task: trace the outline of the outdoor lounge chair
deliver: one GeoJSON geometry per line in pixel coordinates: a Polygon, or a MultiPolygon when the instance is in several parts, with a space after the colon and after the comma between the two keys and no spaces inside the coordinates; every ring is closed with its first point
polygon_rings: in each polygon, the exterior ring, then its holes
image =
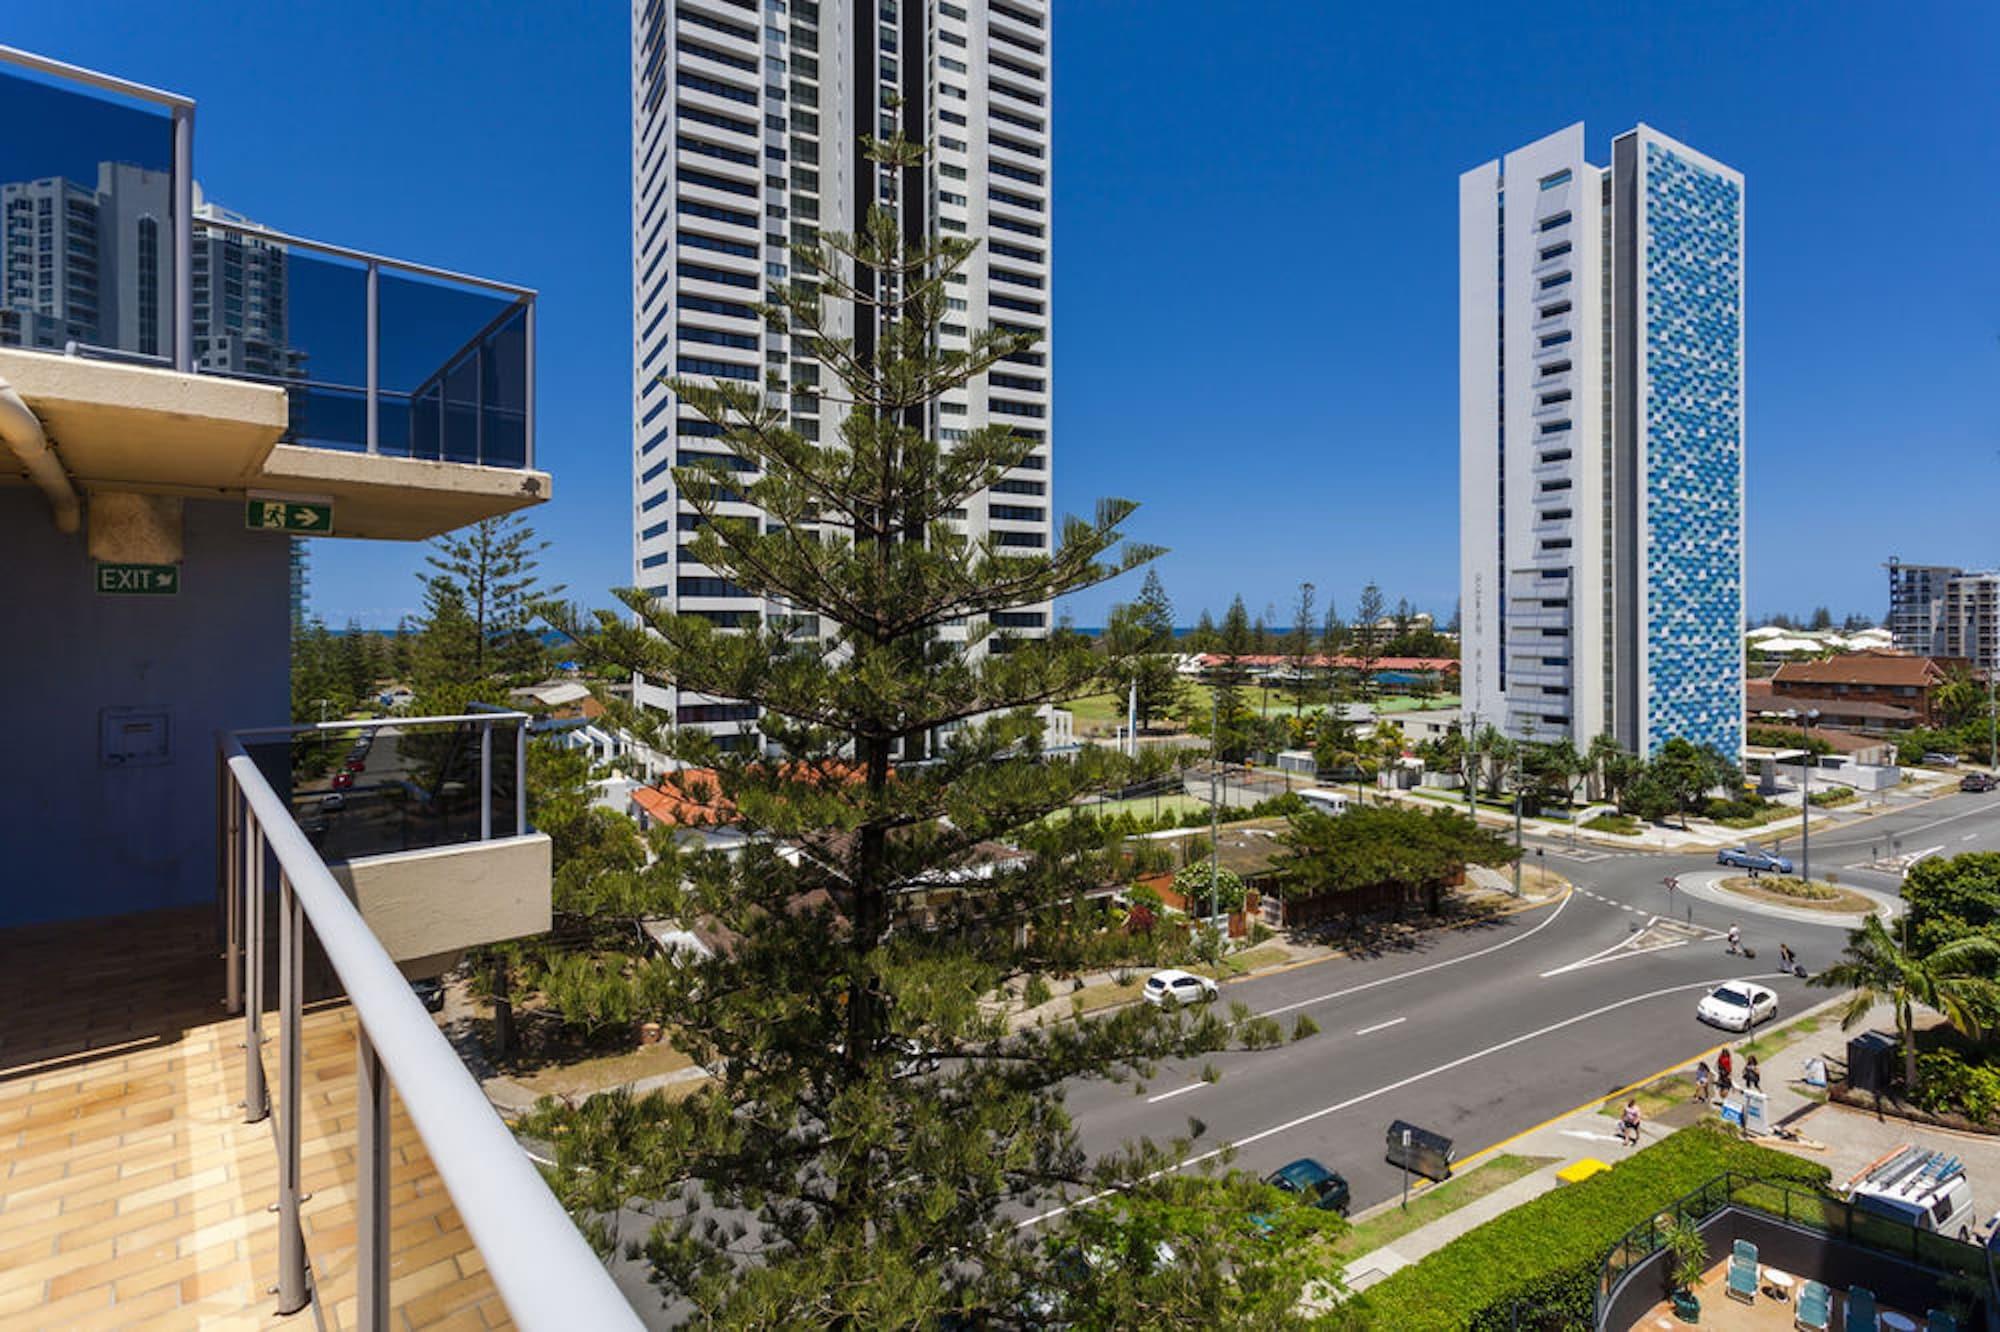
{"type": "Polygon", "coordinates": [[[1832,1292],[1825,1284],[1815,1281],[1806,1281],[1799,1293],[1795,1307],[1794,1325],[1798,1332],[1828,1332],[1831,1318],[1832,1292]]]}
{"type": "Polygon", "coordinates": [[[1758,1267],[1754,1261],[1745,1262],[1740,1255],[1732,1255],[1729,1264],[1727,1280],[1727,1294],[1746,1303],[1754,1303],[1757,1290],[1758,1267]]]}
{"type": "Polygon", "coordinates": [[[1933,1309],[1927,1312],[1926,1332],[1957,1332],[1957,1324],[1955,1318],[1946,1311],[1933,1309]]]}
{"type": "Polygon", "coordinates": [[[1878,1332],[1879,1324],[1877,1319],[1876,1302],[1872,1291],[1858,1286],[1851,1286],[1848,1294],[1843,1323],[1843,1332],[1878,1332]]]}
{"type": "Polygon", "coordinates": [[[1754,1243],[1740,1239],[1733,1241],[1732,1252],[1732,1261],[1749,1264],[1754,1267],[1758,1264],[1759,1256],[1757,1247],[1754,1243]]]}

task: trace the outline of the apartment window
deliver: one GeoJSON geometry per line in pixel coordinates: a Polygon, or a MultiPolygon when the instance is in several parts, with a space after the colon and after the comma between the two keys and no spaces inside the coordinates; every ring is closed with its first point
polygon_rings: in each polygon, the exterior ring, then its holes
{"type": "Polygon", "coordinates": [[[677,201],[677,212],[690,216],[694,216],[748,228],[757,225],[754,214],[729,209],[697,201],[682,199],[677,201]]]}
{"type": "Polygon", "coordinates": [[[1545,435],[1559,434],[1571,430],[1573,423],[1567,420],[1546,422],[1540,426],[1540,434],[1545,435]]]}
{"type": "Polygon", "coordinates": [[[1572,517],[1572,510],[1568,509],[1542,511],[1540,517],[1545,521],[1555,521],[1566,520],[1572,517]]]}
{"type": "Polygon", "coordinates": [[[677,372],[684,374],[700,374],[714,377],[753,381],[761,379],[761,371],[754,366],[684,356],[677,358],[677,372]]]}
{"type": "Polygon", "coordinates": [[[1571,341],[1573,335],[1570,331],[1564,330],[1542,337],[1539,341],[1539,347],[1548,348],[1565,344],[1571,341]]]}
{"type": "Polygon", "coordinates": [[[1563,211],[1540,221],[1539,230],[1544,233],[1553,230],[1570,222],[1573,215],[1568,211],[1563,211]]]}
{"type": "Polygon", "coordinates": [[[1565,478],[1541,483],[1540,490],[1543,494],[1569,490],[1573,484],[1572,479],[1565,478]]]}
{"type": "Polygon", "coordinates": [[[685,184],[694,185],[752,198],[758,193],[756,185],[684,167],[680,173],[680,179],[685,184]]]}
{"type": "Polygon", "coordinates": [[[677,326],[676,336],[683,341],[709,344],[755,351],[758,346],[758,338],[754,335],[734,333],[683,324],[677,326]]]}
{"type": "Polygon", "coordinates": [[[757,99],[753,92],[684,71],[678,71],[676,81],[679,86],[697,91],[701,91],[741,103],[754,106],[757,99]]]}
{"type": "Polygon", "coordinates": [[[1035,392],[1043,392],[1046,388],[1045,380],[995,372],[989,375],[989,383],[993,386],[1035,392]]]}
{"type": "Polygon", "coordinates": [[[1573,545],[1571,539],[1565,538],[1544,539],[1540,544],[1540,549],[1544,551],[1567,549],[1573,545]]]}
{"type": "Polygon", "coordinates": [[[1558,667],[1567,667],[1570,663],[1570,659],[1566,656],[1545,656],[1540,659],[1542,665],[1558,667]]]}
{"type": "Polygon", "coordinates": [[[1565,169],[1539,180],[1540,189],[1545,190],[1556,188],[1567,183],[1571,180],[1572,174],[1570,170],[1565,169]]]}
{"type": "Polygon", "coordinates": [[[678,270],[680,277],[685,280],[699,280],[744,288],[753,289],[760,285],[757,276],[683,261],[678,270]]]}
{"type": "Polygon", "coordinates": [[[990,489],[993,493],[998,493],[1037,496],[1043,496],[1046,492],[1046,482],[1008,478],[1003,478],[994,482],[990,489]]]}
{"type": "Polygon", "coordinates": [[[1046,534],[1039,532],[1013,531],[998,531],[992,534],[993,544],[1002,547],[1041,548],[1046,546],[1046,534]]]}
{"type": "Polygon", "coordinates": [[[999,629],[1022,628],[1044,628],[1046,624],[1045,612],[1038,612],[993,612],[990,618],[994,627],[999,629]]]}
{"type": "Polygon", "coordinates": [[[1043,522],[1046,518],[1045,508],[998,504],[989,504],[989,517],[997,520],[1023,522],[1043,522]]]}
{"type": "Polygon", "coordinates": [[[1539,462],[1546,464],[1569,460],[1572,456],[1572,451],[1566,448],[1542,453],[1539,457],[1539,462]]]}
{"type": "Polygon", "coordinates": [[[727,704],[681,704],[676,711],[677,721],[682,724],[706,724],[730,722],[755,721],[759,711],[756,704],[731,703],[727,704]]]}
{"type": "Polygon", "coordinates": [[[1561,389],[1542,394],[1540,398],[1541,405],[1546,406],[1553,405],[1570,400],[1573,394],[1570,389],[1561,389]]]}
{"type": "Polygon", "coordinates": [[[1571,242],[1563,241],[1541,250],[1539,254],[1540,261],[1547,261],[1569,253],[1574,249],[1571,242]]]}
{"type": "Polygon", "coordinates": [[[1044,313],[1043,303],[995,294],[989,294],[989,306],[1037,315],[1044,313]]]}
{"type": "Polygon", "coordinates": [[[967,126],[967,120],[963,114],[940,108],[938,112],[939,119],[944,123],[962,127],[967,126]]]}
{"type": "Polygon", "coordinates": [[[1570,282],[1572,277],[1571,273],[1566,271],[1541,279],[1538,290],[1549,291],[1563,286],[1570,282]]]}
{"type": "Polygon", "coordinates": [[[1573,305],[1572,301],[1565,300],[1540,308],[1540,318],[1553,318],[1571,312],[1573,305]]]}
{"type": "Polygon", "coordinates": [[[1540,373],[1545,377],[1559,375],[1568,372],[1572,367],[1572,362],[1566,360],[1552,361],[1542,366],[1540,373]]]}
{"type": "Polygon", "coordinates": [[[683,247],[701,248],[746,258],[756,258],[759,253],[756,246],[739,242],[721,239],[697,233],[682,231],[677,234],[678,243],[683,247]]]}
{"type": "Polygon", "coordinates": [[[752,167],[758,164],[759,158],[755,153],[713,144],[684,135],[679,135],[676,139],[677,146],[680,150],[752,167]]]}

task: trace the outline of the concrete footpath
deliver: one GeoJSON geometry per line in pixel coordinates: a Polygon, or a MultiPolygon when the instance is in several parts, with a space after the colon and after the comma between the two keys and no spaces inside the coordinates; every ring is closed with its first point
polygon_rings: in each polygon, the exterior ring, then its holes
{"type": "MultiPolygon", "coordinates": [[[[1640,1125],[1641,1147],[1720,1111],[1718,1105],[1698,1103],[1688,1095],[1698,1061],[1714,1069],[1716,1053],[1730,1047],[1740,1080],[1746,1045],[1759,1056],[1769,1124],[1796,1131],[1802,1140],[1794,1144],[1765,1133],[1759,1143],[1826,1164],[1836,1187],[1905,1142],[1941,1148],[1963,1158],[1978,1215],[1991,1216],[2000,1206],[2000,1136],[1953,1132],[1831,1103],[1803,1081],[1806,1061],[1815,1055],[1838,1060],[1849,1036],[1870,1029],[1894,1030],[1891,1009],[1881,1004],[1849,1032],[1840,1028],[1837,1009],[1844,996],[1766,1026],[1761,1032],[1734,1037],[1691,1060],[1546,1122],[1456,1163],[1454,1178],[1472,1177],[1481,1163],[1500,1153],[1551,1158],[1547,1165],[1351,1261],[1344,1275],[1350,1289],[1362,1290],[1499,1215],[1562,1185],[1557,1172],[1590,1158],[1613,1166],[1636,1149],[1619,1141],[1617,1119],[1599,1112],[1606,1102],[1622,1103],[1652,1085],[1680,1077],[1686,1083],[1671,1089],[1683,1094],[1640,1125]]],[[[1354,1216],[1358,1223],[1397,1209],[1400,1202],[1391,1200],[1354,1216]]]]}

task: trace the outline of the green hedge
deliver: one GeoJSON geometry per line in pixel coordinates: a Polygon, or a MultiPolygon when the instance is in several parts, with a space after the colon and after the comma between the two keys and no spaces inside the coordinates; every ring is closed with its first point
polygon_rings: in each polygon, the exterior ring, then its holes
{"type": "Polygon", "coordinates": [[[1366,1327],[1409,1329],[1505,1329],[1516,1304],[1554,1315],[1566,1325],[1590,1327],[1602,1259],[1625,1233],[1725,1171],[1823,1186],[1830,1174],[1824,1166],[1742,1141],[1715,1125],[1704,1123],[1681,1131],[1616,1163],[1613,1169],[1578,1184],[1562,1186],[1486,1223],[1355,1297],[1350,1306],[1366,1327]]]}

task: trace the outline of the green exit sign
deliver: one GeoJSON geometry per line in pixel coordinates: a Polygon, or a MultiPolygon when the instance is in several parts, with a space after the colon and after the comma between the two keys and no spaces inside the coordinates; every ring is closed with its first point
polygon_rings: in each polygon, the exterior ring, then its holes
{"type": "Polygon", "coordinates": [[[258,499],[250,499],[246,506],[246,526],[251,529],[303,534],[326,534],[332,532],[332,503],[258,499]]]}
{"type": "Polygon", "coordinates": [[[95,566],[95,587],[98,594],[113,595],[167,596],[178,595],[181,583],[181,572],[177,565],[99,562],[95,566]]]}

